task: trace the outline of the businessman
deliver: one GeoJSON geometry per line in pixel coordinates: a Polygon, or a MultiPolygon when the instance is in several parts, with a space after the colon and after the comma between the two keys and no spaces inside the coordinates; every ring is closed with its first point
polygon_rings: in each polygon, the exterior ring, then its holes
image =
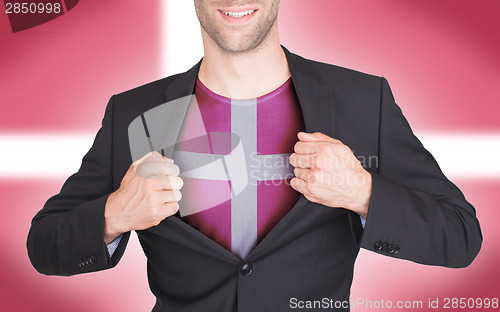
{"type": "Polygon", "coordinates": [[[383,78],[305,59],[280,46],[277,19],[280,0],[256,1],[194,0],[205,50],[203,59],[188,71],[113,96],[108,103],[101,127],[79,170],[66,181],[60,193],[50,198],[33,220],[27,243],[30,260],[39,272],[51,275],[72,275],[112,268],[120,261],[132,230],[136,231],[148,261],[148,276],[151,289],[157,300],[152,311],[293,311],[292,298],[305,301],[330,299],[329,310],[347,310],[354,263],[360,247],[385,255],[424,264],[458,267],[468,266],[480,250],[482,237],[475,211],[456,186],[443,175],[434,159],[414,135],[394,100],[387,81],[383,78]]]}

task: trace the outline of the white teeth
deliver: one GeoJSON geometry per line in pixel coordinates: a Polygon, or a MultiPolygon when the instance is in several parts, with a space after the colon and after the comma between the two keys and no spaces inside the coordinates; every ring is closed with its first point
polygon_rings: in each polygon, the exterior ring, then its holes
{"type": "Polygon", "coordinates": [[[251,14],[256,10],[247,10],[249,11],[237,12],[223,12],[225,15],[230,16],[236,18],[240,18],[244,16],[246,16],[251,14]]]}

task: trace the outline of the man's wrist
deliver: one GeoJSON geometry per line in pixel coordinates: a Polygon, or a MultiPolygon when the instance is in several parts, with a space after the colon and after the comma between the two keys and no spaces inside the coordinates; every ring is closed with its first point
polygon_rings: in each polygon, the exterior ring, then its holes
{"type": "Polygon", "coordinates": [[[114,225],[113,220],[112,209],[113,209],[112,205],[113,199],[115,195],[113,193],[108,196],[108,198],[105,207],[104,217],[105,219],[104,238],[104,242],[107,244],[111,243],[111,242],[124,232],[120,230],[114,225]]]}
{"type": "Polygon", "coordinates": [[[361,192],[355,199],[353,206],[349,209],[357,213],[364,219],[368,218],[367,217],[372,189],[372,178],[371,174],[367,171],[363,169],[364,172],[362,177],[360,180],[362,185],[360,185],[361,192]]]}
{"type": "Polygon", "coordinates": [[[104,242],[107,246],[109,244],[117,238],[120,234],[108,234],[110,235],[104,234],[104,242]]]}
{"type": "Polygon", "coordinates": [[[111,243],[112,241],[124,232],[121,231],[116,229],[112,226],[110,220],[109,222],[109,217],[106,217],[105,215],[105,221],[104,238],[104,242],[107,244],[111,243]]]}

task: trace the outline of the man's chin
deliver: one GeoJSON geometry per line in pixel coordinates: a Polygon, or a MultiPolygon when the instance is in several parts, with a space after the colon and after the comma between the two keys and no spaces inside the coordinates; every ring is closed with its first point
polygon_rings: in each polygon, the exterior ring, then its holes
{"type": "Polygon", "coordinates": [[[232,54],[245,54],[253,52],[257,50],[263,44],[263,40],[259,40],[255,38],[250,39],[232,38],[227,38],[229,39],[222,42],[216,43],[225,53],[232,54]]]}

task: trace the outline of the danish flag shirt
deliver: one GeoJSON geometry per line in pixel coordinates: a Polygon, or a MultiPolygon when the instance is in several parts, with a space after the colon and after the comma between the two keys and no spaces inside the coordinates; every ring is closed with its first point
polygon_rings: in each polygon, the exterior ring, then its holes
{"type": "Polygon", "coordinates": [[[290,185],[294,167],[289,164],[289,157],[297,140],[297,133],[304,130],[304,124],[299,103],[291,78],[274,91],[252,100],[235,100],[218,95],[209,90],[198,78],[195,87],[195,95],[189,107],[173,152],[173,157],[179,167],[185,185],[181,188],[182,198],[179,202],[179,209],[182,220],[239,257],[245,259],[255,246],[267,235],[295,204],[300,196],[290,185]]]}

